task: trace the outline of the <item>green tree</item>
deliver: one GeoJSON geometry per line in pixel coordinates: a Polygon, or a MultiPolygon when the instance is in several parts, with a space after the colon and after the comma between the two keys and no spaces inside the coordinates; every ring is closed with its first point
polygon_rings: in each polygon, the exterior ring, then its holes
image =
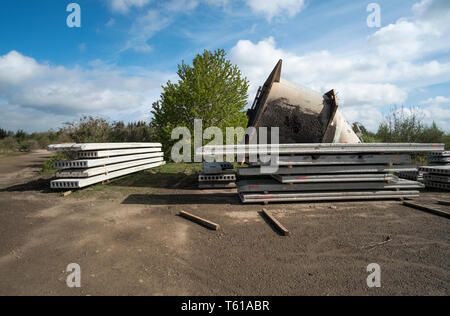
{"type": "Polygon", "coordinates": [[[171,140],[172,130],[177,127],[187,127],[193,136],[194,124],[194,119],[203,119],[203,130],[214,125],[224,131],[226,127],[246,127],[247,119],[244,109],[247,103],[248,93],[248,81],[242,75],[239,69],[228,60],[224,50],[218,50],[213,53],[206,50],[201,55],[197,55],[193,61],[193,65],[188,65],[183,62],[178,67],[179,80],[176,84],[169,81],[163,88],[160,100],[153,104],[153,116],[152,125],[155,129],[159,140],[168,149],[175,142],[171,140]]]}
{"type": "Polygon", "coordinates": [[[446,150],[450,150],[450,134],[443,136],[443,138],[442,142],[446,144],[446,150]]]}
{"type": "Polygon", "coordinates": [[[74,142],[79,143],[85,143],[108,142],[110,134],[110,126],[107,120],[100,118],[93,117],[89,116],[84,116],[77,122],[66,123],[65,131],[74,142]]]}
{"type": "Polygon", "coordinates": [[[376,138],[383,142],[392,143],[410,142],[411,143],[434,143],[443,141],[444,132],[438,128],[438,127],[434,122],[430,127],[423,123],[423,115],[419,108],[412,108],[408,110],[404,108],[399,109],[393,108],[389,114],[385,117],[385,121],[381,124],[376,135],[376,138]]]}
{"type": "Polygon", "coordinates": [[[423,144],[424,143],[443,142],[445,134],[437,125],[434,121],[431,126],[426,126],[423,130],[420,140],[423,144]]]}
{"type": "Polygon", "coordinates": [[[28,136],[28,135],[25,131],[21,130],[20,130],[16,132],[15,136],[18,142],[22,142],[25,141],[28,136]]]}
{"type": "Polygon", "coordinates": [[[5,130],[1,128],[0,129],[0,139],[3,139],[7,137],[8,136],[8,132],[5,130]]]}

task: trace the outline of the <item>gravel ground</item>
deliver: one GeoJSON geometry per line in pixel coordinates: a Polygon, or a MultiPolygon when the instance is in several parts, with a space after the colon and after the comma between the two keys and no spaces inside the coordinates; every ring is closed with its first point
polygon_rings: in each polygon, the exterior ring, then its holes
{"type": "MultiPolygon", "coordinates": [[[[49,155],[46,151],[31,154],[0,159],[0,285],[0,295],[439,295],[446,296],[450,294],[450,223],[448,219],[405,207],[399,201],[375,202],[300,204],[275,204],[267,207],[291,233],[291,237],[281,237],[258,213],[263,206],[240,204],[234,191],[202,191],[191,188],[151,190],[145,187],[134,188],[111,186],[84,194],[75,194],[65,198],[46,190],[48,179],[41,179],[36,172],[49,155]],[[217,232],[208,230],[177,216],[180,211],[187,211],[221,224],[221,230],[217,232]],[[66,284],[66,266],[71,263],[79,264],[82,271],[81,289],[69,289],[66,284]],[[365,270],[372,262],[381,266],[381,288],[370,289],[365,282],[370,273],[365,270]],[[381,243],[375,247],[367,247],[375,243],[381,243]],[[383,243],[388,236],[392,241],[383,243]]],[[[450,194],[443,192],[424,192],[418,202],[433,205],[440,199],[450,200],[450,194]]],[[[443,210],[450,211],[450,206],[436,206],[443,210]]]]}

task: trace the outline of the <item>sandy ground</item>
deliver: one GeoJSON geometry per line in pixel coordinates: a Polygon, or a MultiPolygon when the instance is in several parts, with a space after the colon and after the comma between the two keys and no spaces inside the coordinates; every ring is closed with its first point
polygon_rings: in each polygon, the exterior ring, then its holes
{"type": "MultiPolygon", "coordinates": [[[[234,191],[200,191],[193,188],[152,190],[145,188],[106,189],[88,194],[77,194],[64,198],[47,190],[48,180],[40,178],[37,172],[48,153],[38,152],[31,154],[0,159],[0,295],[450,295],[450,223],[448,219],[407,208],[396,202],[321,203],[317,204],[278,204],[267,206],[291,232],[291,237],[280,237],[257,212],[263,207],[256,205],[241,206],[234,191]],[[189,211],[221,224],[222,230],[218,232],[211,231],[176,216],[182,210],[189,211]],[[66,266],[71,263],[80,264],[82,271],[82,286],[78,289],[69,289],[66,284],[66,266]],[[382,288],[369,289],[366,283],[368,275],[367,266],[372,263],[380,264],[382,271],[382,288]],[[367,245],[384,241],[388,235],[393,241],[368,250],[367,245]]],[[[432,204],[438,199],[450,200],[450,194],[441,192],[425,192],[419,202],[432,204]]]]}

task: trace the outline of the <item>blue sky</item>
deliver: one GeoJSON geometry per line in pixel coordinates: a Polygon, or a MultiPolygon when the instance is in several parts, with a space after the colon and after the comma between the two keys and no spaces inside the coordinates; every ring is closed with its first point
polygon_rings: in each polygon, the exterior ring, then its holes
{"type": "Polygon", "coordinates": [[[115,120],[131,121],[150,118],[151,104],[158,99],[163,84],[168,80],[176,80],[177,64],[184,60],[188,62],[204,49],[226,48],[232,62],[238,65],[251,82],[250,101],[279,58],[284,60],[283,77],[293,82],[324,92],[334,88],[338,91],[342,110],[349,121],[359,121],[374,131],[386,112],[394,105],[419,108],[426,122],[436,121],[445,131],[450,131],[450,0],[417,0],[375,1],[381,7],[381,28],[367,27],[367,5],[374,1],[266,0],[71,0],[1,0],[0,10],[0,127],[13,130],[41,131],[58,128],[65,122],[74,120],[83,114],[100,116],[115,120]],[[65,24],[68,14],[65,7],[72,2],[79,4],[81,9],[81,28],[70,28],[65,24]]]}

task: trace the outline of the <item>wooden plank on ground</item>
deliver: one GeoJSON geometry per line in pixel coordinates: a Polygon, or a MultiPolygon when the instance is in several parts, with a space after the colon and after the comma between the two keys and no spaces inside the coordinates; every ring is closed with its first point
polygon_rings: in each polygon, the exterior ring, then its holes
{"type": "Polygon", "coordinates": [[[450,218],[450,213],[440,210],[432,208],[427,206],[421,205],[414,203],[408,202],[404,201],[406,202],[403,202],[403,205],[416,209],[424,211],[429,213],[447,218],[450,218]]]}
{"type": "Polygon", "coordinates": [[[264,210],[263,208],[262,213],[274,226],[283,236],[289,236],[290,234],[290,233],[274,216],[269,212],[265,209],[264,210]]]}
{"type": "Polygon", "coordinates": [[[450,201],[444,201],[442,200],[437,202],[442,205],[450,206],[450,201]]]}
{"type": "Polygon", "coordinates": [[[191,214],[187,212],[182,211],[179,215],[180,216],[196,223],[203,226],[208,228],[212,230],[218,230],[220,229],[220,225],[215,223],[199,217],[195,215],[191,214]]]}

